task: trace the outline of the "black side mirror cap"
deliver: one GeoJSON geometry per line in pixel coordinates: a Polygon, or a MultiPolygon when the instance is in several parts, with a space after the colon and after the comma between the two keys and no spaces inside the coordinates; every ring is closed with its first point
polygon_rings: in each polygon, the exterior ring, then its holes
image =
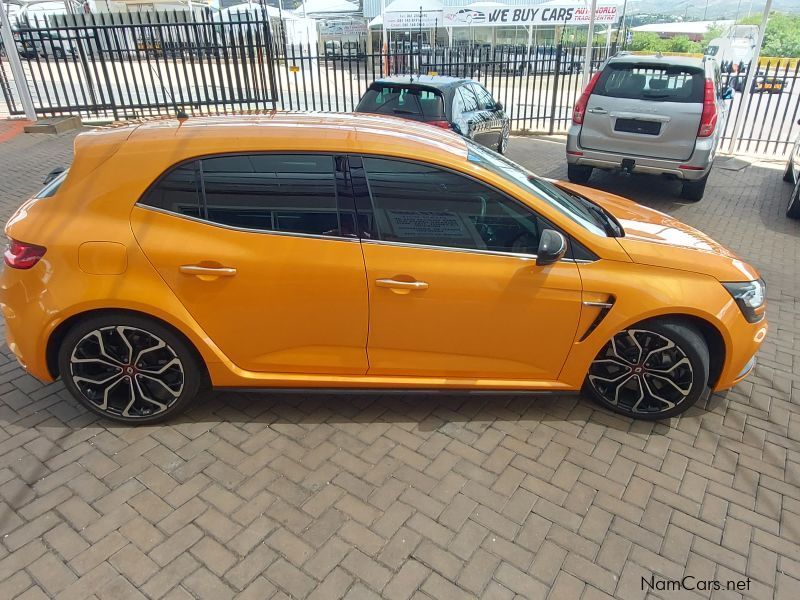
{"type": "Polygon", "coordinates": [[[566,253],[567,249],[567,241],[564,235],[552,229],[546,229],[542,231],[538,248],[536,262],[537,266],[544,266],[552,264],[562,259],[566,253]]]}
{"type": "Polygon", "coordinates": [[[502,103],[498,101],[499,102],[495,102],[494,109],[499,111],[504,109],[504,107],[502,103]]]}

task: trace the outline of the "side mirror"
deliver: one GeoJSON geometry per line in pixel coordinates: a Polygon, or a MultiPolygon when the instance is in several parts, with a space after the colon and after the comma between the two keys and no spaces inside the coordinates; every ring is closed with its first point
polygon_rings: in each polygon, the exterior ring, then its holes
{"type": "Polygon", "coordinates": [[[546,229],[541,233],[536,262],[537,266],[544,266],[552,264],[562,259],[567,250],[567,241],[564,235],[552,229],[546,229]]]}
{"type": "Polygon", "coordinates": [[[494,103],[494,110],[495,110],[499,111],[504,109],[504,107],[502,103],[498,101],[494,103]]]}
{"type": "Polygon", "coordinates": [[[732,87],[726,87],[724,91],[723,90],[722,99],[725,100],[732,100],[734,97],[734,91],[732,87]]]}

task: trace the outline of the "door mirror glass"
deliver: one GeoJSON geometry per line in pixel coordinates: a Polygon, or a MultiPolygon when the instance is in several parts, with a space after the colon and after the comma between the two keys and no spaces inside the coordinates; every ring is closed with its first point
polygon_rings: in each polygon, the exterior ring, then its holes
{"type": "Polygon", "coordinates": [[[723,92],[722,97],[723,100],[732,100],[734,97],[734,91],[732,87],[726,87],[723,92]]]}
{"type": "Polygon", "coordinates": [[[538,266],[543,266],[552,264],[564,257],[567,249],[567,242],[564,235],[552,229],[546,229],[541,233],[536,262],[538,266]]]}

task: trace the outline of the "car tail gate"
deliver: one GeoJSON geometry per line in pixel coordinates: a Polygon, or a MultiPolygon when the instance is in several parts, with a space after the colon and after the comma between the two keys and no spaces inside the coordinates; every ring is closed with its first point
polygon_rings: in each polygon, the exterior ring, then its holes
{"type": "Polygon", "coordinates": [[[580,145],[584,148],[616,152],[629,155],[674,160],[687,160],[691,157],[704,112],[705,78],[702,70],[694,67],[657,64],[610,63],[596,81],[586,104],[580,136],[580,145]]]}

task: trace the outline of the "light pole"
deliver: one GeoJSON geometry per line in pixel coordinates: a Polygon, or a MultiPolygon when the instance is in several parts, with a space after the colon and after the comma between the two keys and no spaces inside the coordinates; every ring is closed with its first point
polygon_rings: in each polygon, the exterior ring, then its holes
{"type": "Polygon", "coordinates": [[[597,0],[591,0],[591,9],[589,25],[587,37],[586,50],[584,61],[582,83],[582,87],[585,88],[588,84],[591,74],[592,55],[596,8],[597,4],[597,0]]]}
{"type": "Polygon", "coordinates": [[[772,3],[772,0],[766,0],[758,35],[754,55],[750,63],[734,125],[732,136],[728,148],[729,152],[733,152],[741,135],[741,131],[743,127],[745,114],[749,111],[749,107],[752,96],[752,88],[754,79],[757,72],[761,49],[772,3]]]}
{"type": "Polygon", "coordinates": [[[20,59],[7,14],[4,0],[0,0],[0,31],[2,39],[11,68],[15,83],[24,111],[26,118],[31,121],[36,121],[37,119],[33,100],[28,87],[25,75],[20,59]]]}

